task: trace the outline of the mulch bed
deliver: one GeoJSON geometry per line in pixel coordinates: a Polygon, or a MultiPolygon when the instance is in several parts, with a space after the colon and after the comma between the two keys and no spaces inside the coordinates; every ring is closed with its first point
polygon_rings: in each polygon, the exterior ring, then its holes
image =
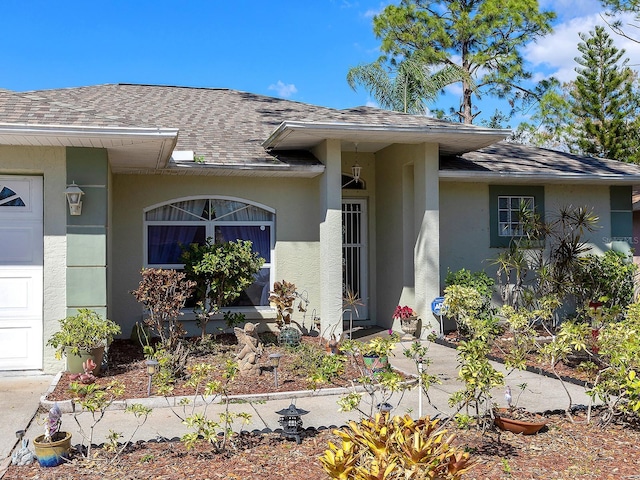
{"type": "MultiPolygon", "coordinates": [[[[180,441],[156,442],[140,442],[130,446],[114,460],[115,454],[106,448],[95,448],[93,458],[87,459],[76,453],[69,463],[53,468],[42,468],[37,463],[23,467],[10,466],[2,480],[119,479],[263,479],[312,480],[328,478],[317,458],[327,449],[327,441],[336,442],[335,435],[329,430],[308,431],[300,445],[275,433],[248,433],[239,437],[234,448],[225,453],[214,453],[210,445],[203,443],[188,451],[180,441]]],[[[572,423],[561,413],[546,415],[548,423],[537,435],[525,436],[493,430],[483,433],[475,429],[459,430],[451,423],[447,428],[458,435],[454,443],[466,447],[478,464],[462,478],[471,480],[518,479],[640,479],[638,470],[640,430],[613,423],[604,428],[599,427],[596,419],[586,425],[585,412],[576,412],[572,423]]],[[[112,349],[108,375],[99,379],[100,383],[116,378],[126,384],[126,398],[146,397],[147,379],[142,354],[133,346],[116,342],[112,349]]],[[[236,392],[258,393],[274,390],[272,372],[266,373],[250,385],[238,385],[236,392]]],[[[284,373],[287,357],[283,357],[282,390],[306,389],[310,386],[303,374],[299,379],[284,373]]],[[[64,390],[69,381],[64,376],[50,399],[69,398],[64,390]]],[[[565,365],[563,374],[576,375],[575,366],[565,365]]],[[[265,358],[280,347],[268,346],[265,358]]],[[[188,394],[178,384],[175,394],[188,394]]],[[[345,384],[348,380],[336,380],[336,385],[345,384]]],[[[319,341],[306,336],[305,341],[319,341]]]]}
{"type": "MultiPolygon", "coordinates": [[[[230,385],[230,395],[240,395],[307,390],[314,387],[308,378],[307,372],[301,369],[293,370],[292,365],[296,360],[296,355],[286,348],[267,342],[258,363],[262,368],[262,375],[255,377],[243,377],[238,374],[230,385]],[[278,373],[278,388],[275,387],[273,371],[268,362],[268,356],[273,353],[282,353],[278,373]]],[[[141,346],[129,340],[115,340],[110,347],[108,357],[108,370],[100,375],[95,383],[105,385],[114,380],[122,383],[125,387],[124,394],[116,399],[131,399],[147,397],[148,377],[141,346]]],[[[238,346],[234,335],[222,334],[216,339],[220,349],[215,353],[200,354],[196,352],[189,357],[188,365],[199,363],[208,363],[218,366],[217,379],[221,378],[226,360],[231,358],[238,346]]],[[[316,384],[315,388],[347,387],[351,385],[351,380],[359,377],[360,373],[351,363],[347,361],[344,374],[327,383],[316,384]]],[[[63,373],[54,391],[47,395],[47,400],[58,401],[70,399],[69,385],[72,381],[68,373],[63,373]]],[[[194,390],[185,385],[185,379],[177,381],[173,387],[172,396],[188,396],[194,394],[194,390]]],[[[301,341],[323,347],[320,337],[303,336],[301,341]]],[[[189,341],[196,342],[195,338],[189,341]]]]}

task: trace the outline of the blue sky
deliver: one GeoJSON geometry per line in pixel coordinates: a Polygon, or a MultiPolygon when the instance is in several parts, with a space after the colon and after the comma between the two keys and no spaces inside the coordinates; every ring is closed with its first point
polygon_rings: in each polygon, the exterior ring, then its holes
{"type": "MultiPolygon", "coordinates": [[[[378,57],[379,42],[372,33],[372,16],[390,2],[377,0],[234,0],[173,0],[2,0],[3,23],[0,33],[3,49],[0,88],[21,91],[122,82],[230,88],[337,108],[344,108],[374,103],[365,90],[352,91],[345,81],[346,71],[352,66],[373,61],[378,57]]],[[[601,9],[598,0],[540,0],[542,8],[554,8],[559,15],[555,34],[526,49],[525,58],[538,79],[555,73],[565,80],[572,79],[578,31],[586,31],[602,21],[598,14],[601,9]]],[[[454,86],[435,107],[445,108],[457,102],[459,92],[454,86]]],[[[618,39],[619,46],[627,48],[629,56],[639,58],[640,46],[618,39]]],[[[486,100],[480,107],[489,116],[498,105],[486,100]]]]}

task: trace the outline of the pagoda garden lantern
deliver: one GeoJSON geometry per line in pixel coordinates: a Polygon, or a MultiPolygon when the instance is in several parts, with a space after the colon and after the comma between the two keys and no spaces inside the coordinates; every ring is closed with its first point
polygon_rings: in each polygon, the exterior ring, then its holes
{"type": "Polygon", "coordinates": [[[301,444],[301,438],[303,430],[302,427],[303,422],[301,416],[310,412],[299,408],[298,408],[292,403],[288,408],[275,412],[276,413],[281,416],[278,422],[283,427],[282,436],[289,439],[295,438],[297,444],[301,444]]]}

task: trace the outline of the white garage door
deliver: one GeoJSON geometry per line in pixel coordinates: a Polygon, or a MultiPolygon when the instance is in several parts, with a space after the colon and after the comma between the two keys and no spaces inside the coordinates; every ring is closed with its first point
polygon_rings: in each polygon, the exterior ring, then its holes
{"type": "Polygon", "coordinates": [[[42,177],[7,176],[0,176],[0,370],[42,369],[43,333],[43,183],[42,177]]]}

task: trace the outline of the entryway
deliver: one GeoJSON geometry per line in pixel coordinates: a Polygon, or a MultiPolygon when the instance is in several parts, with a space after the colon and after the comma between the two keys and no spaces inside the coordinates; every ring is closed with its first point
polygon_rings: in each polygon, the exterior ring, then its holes
{"type": "MultiPolygon", "coordinates": [[[[366,320],[369,318],[368,303],[368,285],[367,222],[366,199],[353,199],[343,198],[342,204],[343,286],[343,295],[347,292],[352,292],[358,295],[362,304],[356,307],[352,318],[354,322],[366,320]]],[[[349,320],[349,312],[345,312],[343,320],[349,320]]]]}
{"type": "Polygon", "coordinates": [[[43,339],[43,178],[34,176],[0,176],[0,370],[19,370],[42,369],[43,339]]]}

